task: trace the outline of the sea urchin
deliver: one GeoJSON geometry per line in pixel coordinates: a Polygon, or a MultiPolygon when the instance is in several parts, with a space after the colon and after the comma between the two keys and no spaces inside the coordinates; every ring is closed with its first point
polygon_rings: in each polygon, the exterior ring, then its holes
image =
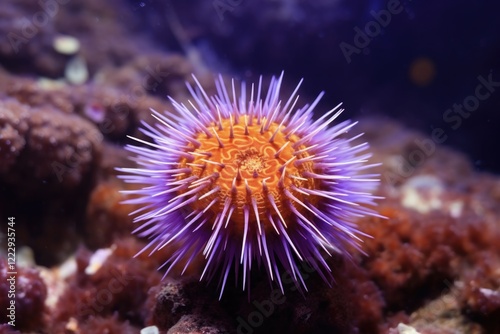
{"type": "Polygon", "coordinates": [[[347,245],[358,247],[360,232],[353,223],[357,217],[376,214],[369,208],[375,198],[372,193],[378,182],[375,174],[365,174],[365,170],[374,165],[365,164],[369,156],[367,143],[354,145],[353,141],[361,135],[346,139],[345,134],[356,124],[349,121],[329,126],[341,113],[340,104],[313,121],[313,111],[323,94],[319,95],[313,103],[297,110],[298,90],[302,81],[284,103],[279,97],[283,74],[278,78],[272,77],[266,97],[261,99],[262,77],[256,88],[252,84],[248,101],[244,81],[238,97],[233,80],[230,94],[221,76],[216,83],[218,95],[209,97],[195,77],[196,89],[187,85],[193,99],[187,106],[169,98],[177,113],[166,115],[153,111],[153,117],[159,122],[153,125],[143,122],[142,133],[151,138],[152,142],[131,138],[147,146],[126,146],[134,155],[139,168],[118,168],[126,182],[144,185],[142,189],[126,191],[134,196],[125,203],[140,205],[135,222],[143,222],[134,232],[151,240],[144,250],[157,251],[172,243],[178,247],[167,263],[166,276],[172,267],[180,262],[184,264],[184,271],[198,254],[205,256],[205,266],[200,279],[210,279],[219,274],[221,295],[232,267],[242,270],[243,289],[248,283],[252,264],[264,267],[270,280],[276,281],[283,291],[281,272],[289,272],[297,285],[306,287],[297,264],[302,260],[313,268],[326,280],[330,275],[330,270],[322,255],[333,251],[343,253],[347,245]]]}

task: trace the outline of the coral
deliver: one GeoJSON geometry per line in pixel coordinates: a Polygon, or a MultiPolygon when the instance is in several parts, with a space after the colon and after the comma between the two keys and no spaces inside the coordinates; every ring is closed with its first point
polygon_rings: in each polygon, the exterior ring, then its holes
{"type": "Polygon", "coordinates": [[[98,131],[89,123],[77,116],[64,114],[47,110],[33,111],[30,117],[30,133],[27,139],[27,154],[37,163],[26,167],[31,167],[35,177],[46,179],[49,183],[55,182],[53,174],[56,174],[57,181],[70,187],[81,183],[83,178],[93,172],[100,156],[100,142],[102,138],[98,131]]]}
{"type": "Polygon", "coordinates": [[[473,169],[466,156],[443,146],[438,145],[425,135],[412,129],[407,128],[392,120],[365,117],[359,119],[359,130],[364,133],[364,139],[370,142],[374,154],[382,164],[376,170],[381,173],[383,185],[397,188],[413,176],[422,175],[434,175],[447,186],[461,187],[461,180],[467,180],[473,176],[473,169]]]}
{"type": "MultiPolygon", "coordinates": [[[[40,276],[38,270],[30,268],[23,268],[17,267],[17,273],[15,277],[15,329],[26,332],[42,329],[45,327],[45,319],[47,315],[47,311],[45,307],[45,301],[47,297],[47,289],[44,282],[40,276]]],[[[5,311],[9,307],[10,299],[8,298],[10,283],[7,279],[13,276],[8,274],[9,272],[6,259],[2,258],[0,262],[0,308],[5,311]]],[[[5,326],[0,328],[0,332],[5,329],[10,334],[9,328],[5,326]]],[[[1,322],[10,321],[5,318],[1,322]]]]}
{"type": "Polygon", "coordinates": [[[114,241],[129,235],[132,229],[132,219],[128,217],[129,211],[121,203],[124,199],[123,195],[118,192],[123,188],[111,183],[101,183],[93,189],[88,203],[86,217],[87,224],[85,225],[86,233],[86,242],[89,247],[94,248],[99,248],[111,245],[114,241]]]}
{"type": "Polygon", "coordinates": [[[157,55],[153,57],[142,56],[143,61],[133,61],[119,70],[112,68],[107,68],[97,75],[100,79],[88,84],[75,87],[68,86],[64,82],[16,77],[0,70],[0,95],[14,98],[22,104],[39,109],[56,109],[69,114],[77,114],[95,125],[104,137],[112,141],[124,140],[127,134],[142,136],[137,130],[138,119],[152,120],[150,108],[161,110],[171,108],[171,104],[159,98],[169,94],[173,96],[185,96],[186,87],[180,88],[179,82],[188,78],[185,60],[177,55],[157,55]],[[131,77],[125,80],[121,72],[132,73],[131,77]]]}
{"type": "Polygon", "coordinates": [[[479,324],[469,321],[467,317],[463,314],[459,305],[462,294],[462,290],[456,286],[460,284],[451,285],[448,281],[447,287],[438,298],[432,300],[411,314],[410,320],[404,323],[409,323],[421,333],[426,334],[433,334],[474,333],[483,333],[479,324]]]}
{"type": "Polygon", "coordinates": [[[411,309],[423,301],[416,296],[409,302],[407,297],[410,291],[426,290],[426,296],[438,294],[443,288],[443,281],[448,280],[453,280],[458,270],[458,265],[456,257],[458,249],[453,248],[453,243],[458,247],[462,236],[445,217],[437,217],[432,220],[427,217],[421,220],[413,218],[410,214],[399,209],[389,208],[382,208],[381,212],[387,216],[387,220],[375,221],[361,221],[360,226],[374,239],[366,239],[364,249],[369,257],[363,259],[364,264],[373,280],[381,287],[389,310],[406,309],[411,309]]]}
{"type": "Polygon", "coordinates": [[[484,326],[489,333],[495,333],[500,332],[500,326],[498,321],[500,314],[500,255],[492,259],[488,253],[484,252],[479,256],[483,257],[480,266],[473,268],[464,280],[463,291],[460,298],[461,306],[465,314],[484,326]]]}
{"type": "MultiPolygon", "coordinates": [[[[2,162],[0,169],[0,212],[15,213],[20,223],[19,245],[27,244],[35,251],[37,264],[53,265],[65,260],[76,248],[83,235],[91,248],[109,246],[113,241],[114,236],[103,237],[102,233],[91,233],[100,223],[98,231],[109,231],[119,226],[121,235],[130,229],[128,218],[119,218],[124,214],[123,207],[117,205],[103,208],[102,203],[94,201],[88,204],[93,187],[101,181],[115,181],[114,166],[133,166],[124,159],[125,151],[119,146],[110,142],[124,140],[127,133],[142,136],[137,130],[137,120],[150,117],[149,107],[154,107],[162,111],[170,104],[153,95],[184,94],[177,83],[189,70],[184,59],[174,55],[157,54],[153,58],[145,56],[123,67],[134,73],[125,90],[119,83],[120,72],[107,67],[105,80],[96,80],[92,83],[79,86],[70,86],[62,81],[17,76],[0,69],[0,158],[2,162]],[[150,90],[142,84],[153,80],[146,76],[143,66],[160,72],[168,70],[169,74],[155,92],[150,90]],[[104,217],[116,217],[121,223],[117,225],[104,217]],[[169,93],[162,89],[173,89],[169,93]],[[114,213],[115,208],[121,212],[114,213]]],[[[96,190],[94,194],[105,194],[96,190]]]]}
{"type": "Polygon", "coordinates": [[[189,313],[193,307],[191,300],[188,299],[186,295],[184,286],[179,282],[172,281],[155,287],[149,291],[149,296],[148,300],[149,308],[152,309],[150,316],[151,318],[147,320],[147,324],[155,324],[158,328],[166,330],[170,328],[183,316],[189,313]]]}
{"type": "Polygon", "coordinates": [[[122,166],[128,166],[132,167],[133,165],[128,158],[129,157],[128,152],[121,147],[117,145],[104,141],[102,144],[102,157],[99,168],[98,174],[98,178],[100,182],[110,182],[114,184],[116,181],[116,173],[115,169],[117,165],[122,166]]]}
{"type": "Polygon", "coordinates": [[[56,110],[47,108],[30,108],[12,99],[0,101],[0,146],[6,162],[2,167],[0,178],[5,184],[16,184],[16,191],[23,194],[38,195],[43,188],[44,195],[49,190],[73,189],[85,181],[89,182],[100,157],[100,145],[101,135],[93,125],[77,116],[65,114],[56,110]],[[38,186],[43,181],[44,187],[38,186]]]}
{"type": "Polygon", "coordinates": [[[154,261],[144,261],[144,257],[139,259],[131,260],[141,247],[136,241],[125,238],[110,248],[110,255],[96,266],[90,264],[91,258],[100,256],[97,252],[93,254],[82,249],[77,254],[77,272],[69,279],[67,287],[58,302],[54,311],[52,320],[55,324],[64,323],[74,317],[78,324],[84,322],[93,317],[100,318],[106,318],[116,313],[119,319],[129,321],[131,325],[142,327],[145,316],[143,306],[146,300],[149,288],[156,285],[160,280],[160,276],[154,269],[159,263],[154,261]]]}
{"type": "Polygon", "coordinates": [[[180,55],[170,54],[153,53],[151,54],[142,54],[134,58],[119,68],[105,67],[97,73],[96,82],[105,86],[111,86],[125,92],[129,91],[138,97],[147,93],[163,97],[164,92],[168,92],[172,96],[179,96],[179,93],[187,92],[185,88],[185,82],[192,80],[191,75],[194,71],[193,65],[180,55]]]}
{"type": "Polygon", "coordinates": [[[94,121],[99,127],[102,133],[111,140],[124,139],[127,134],[144,138],[143,134],[136,130],[140,120],[150,122],[154,120],[151,116],[150,109],[161,110],[173,110],[171,103],[163,100],[167,95],[178,97],[182,99],[188,94],[184,84],[185,80],[191,80],[192,66],[182,57],[178,55],[155,54],[141,55],[128,62],[118,69],[107,66],[96,74],[95,84],[89,87],[83,92],[86,98],[77,112],[94,121]],[[91,114],[95,115],[93,120],[91,114]]]}
{"type": "Polygon", "coordinates": [[[235,332],[231,325],[231,320],[227,315],[233,311],[223,309],[214,297],[214,294],[201,284],[192,279],[183,279],[177,280],[169,278],[168,281],[155,287],[149,291],[147,306],[149,313],[146,323],[150,325],[155,325],[161,330],[168,331],[168,333],[195,333],[199,332],[220,333],[224,333],[235,332]]]}
{"type": "Polygon", "coordinates": [[[231,333],[219,325],[207,321],[205,317],[200,315],[184,315],[176,324],[167,331],[167,334],[196,334],[200,333],[209,334],[226,334],[231,333]]]}
{"type": "Polygon", "coordinates": [[[13,98],[23,104],[31,107],[47,109],[55,109],[65,113],[72,113],[75,108],[75,104],[81,94],[75,94],[75,88],[67,86],[62,82],[45,79],[41,79],[36,80],[32,78],[16,76],[8,73],[4,70],[0,68],[0,96],[4,96],[13,98]]]}
{"type": "Polygon", "coordinates": [[[100,148],[102,136],[94,126],[77,115],[67,114],[47,106],[31,108],[11,98],[0,99],[0,157],[4,162],[0,168],[0,184],[5,191],[0,195],[0,211],[15,215],[20,223],[18,231],[19,241],[18,246],[29,244],[35,251],[39,263],[49,265],[62,260],[76,248],[77,231],[76,226],[81,222],[87,194],[94,183],[101,153],[100,148]]]}
{"type": "Polygon", "coordinates": [[[26,143],[25,137],[29,127],[27,121],[29,113],[27,109],[14,100],[2,101],[0,105],[0,158],[2,162],[0,169],[0,173],[4,174],[9,172],[15,165],[22,151],[25,147],[26,143]]]}
{"type": "Polygon", "coordinates": [[[121,321],[118,317],[116,312],[114,315],[105,317],[93,316],[88,317],[85,321],[79,322],[72,318],[67,323],[64,328],[53,328],[60,333],[70,334],[89,333],[123,334],[133,334],[138,332],[138,328],[130,325],[127,321],[121,321]]]}

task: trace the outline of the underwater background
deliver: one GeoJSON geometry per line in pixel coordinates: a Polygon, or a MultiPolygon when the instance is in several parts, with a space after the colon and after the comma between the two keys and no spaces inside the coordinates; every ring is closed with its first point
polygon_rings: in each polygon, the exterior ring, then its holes
{"type": "Polygon", "coordinates": [[[500,26],[498,2],[391,0],[386,1],[336,0],[190,0],[184,1],[2,0],[0,8],[0,333],[140,333],[224,333],[500,333],[500,154],[500,26]],[[301,294],[292,283],[285,287],[285,295],[274,294],[266,275],[253,268],[251,294],[230,282],[222,299],[218,300],[217,279],[213,283],[199,282],[205,259],[197,259],[182,276],[180,269],[161,279],[165,270],[157,270],[176,250],[172,245],[148,257],[148,252],[134,257],[148,242],[133,234],[132,208],[121,203],[127,197],[119,191],[135,189],[117,177],[116,167],[137,167],[124,146],[132,143],[127,135],[146,139],[139,129],[142,121],[153,123],[150,109],[174,111],[170,97],[185,104],[190,96],[184,82],[194,83],[193,73],[210,94],[217,93],[213,78],[217,75],[257,83],[261,74],[265,83],[284,70],[283,97],[288,98],[301,78],[305,79],[299,92],[302,104],[313,101],[320,91],[326,92],[313,114],[317,118],[342,101],[345,110],[336,122],[351,119],[359,122],[355,129],[370,146],[374,173],[380,174],[376,211],[380,216],[359,217],[357,227],[371,237],[362,237],[362,253],[353,249],[351,257],[325,256],[335,278],[330,287],[311,267],[302,267],[309,292],[301,294]],[[15,313],[8,309],[15,300],[15,313]]]}

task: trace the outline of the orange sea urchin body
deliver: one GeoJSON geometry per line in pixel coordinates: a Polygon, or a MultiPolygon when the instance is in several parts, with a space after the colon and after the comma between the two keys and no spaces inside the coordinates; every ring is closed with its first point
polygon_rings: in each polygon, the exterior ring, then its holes
{"type": "Polygon", "coordinates": [[[182,158],[179,166],[190,170],[179,176],[179,180],[194,175],[199,179],[191,185],[204,194],[198,200],[191,204],[194,209],[202,209],[207,208],[215,214],[222,211],[226,202],[230,201],[233,206],[227,224],[231,223],[231,228],[240,234],[244,233],[245,215],[249,215],[247,225],[267,229],[273,228],[273,224],[264,213],[275,210],[284,225],[292,213],[283,209],[288,199],[284,192],[289,192],[301,200],[306,195],[296,190],[297,187],[315,189],[315,180],[304,176],[305,171],[312,172],[312,158],[304,145],[294,148],[300,138],[293,134],[285,135],[281,130],[284,125],[256,117],[250,118],[243,116],[238,119],[222,119],[211,128],[213,136],[209,137],[203,132],[196,139],[198,143],[192,147],[194,159],[182,158]]]}

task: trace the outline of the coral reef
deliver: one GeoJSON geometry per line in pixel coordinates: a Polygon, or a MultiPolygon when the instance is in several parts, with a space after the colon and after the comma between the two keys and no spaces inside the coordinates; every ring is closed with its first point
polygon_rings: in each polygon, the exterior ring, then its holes
{"type": "Polygon", "coordinates": [[[85,182],[91,181],[93,172],[100,159],[100,142],[103,138],[93,125],[77,116],[63,113],[56,109],[42,108],[37,108],[30,110],[24,105],[15,100],[2,100],[0,107],[2,112],[0,116],[1,128],[2,133],[0,143],[6,164],[2,166],[2,179],[4,183],[16,185],[16,191],[22,194],[38,195],[40,181],[44,183],[43,192],[74,188],[85,182]]]}
{"type": "MultiPolygon", "coordinates": [[[[13,275],[8,268],[7,261],[2,258],[0,261],[0,306],[2,310],[8,310],[11,306],[10,298],[7,298],[9,293],[15,293],[15,309],[13,313],[15,316],[13,320],[6,316],[12,313],[8,311],[5,314],[7,321],[14,320],[16,327],[25,331],[34,331],[45,327],[48,316],[48,311],[45,305],[45,301],[47,297],[47,289],[43,279],[40,276],[38,270],[31,268],[25,268],[18,270],[14,281],[10,281],[13,275]],[[15,287],[13,292],[11,286],[12,282],[14,282],[15,287]]],[[[10,334],[9,329],[10,326],[1,325],[0,328],[0,334],[5,330],[10,334]]]]}
{"type": "Polygon", "coordinates": [[[85,226],[86,237],[88,241],[88,246],[94,249],[106,247],[114,241],[129,236],[132,230],[132,219],[128,216],[129,212],[121,203],[125,197],[118,192],[121,188],[117,185],[110,183],[101,183],[93,189],[88,203],[86,215],[86,221],[88,222],[85,226]]]}
{"type": "Polygon", "coordinates": [[[234,331],[231,320],[225,311],[213,297],[211,292],[207,293],[206,289],[202,285],[195,281],[189,279],[187,280],[174,280],[165,282],[149,291],[148,305],[150,306],[150,314],[146,322],[149,324],[153,324],[161,330],[168,331],[168,333],[189,333],[198,331],[212,333],[229,333],[234,331]]]}
{"type": "Polygon", "coordinates": [[[144,318],[148,311],[144,306],[150,288],[160,282],[160,274],[155,270],[158,265],[156,261],[144,261],[145,256],[136,259],[132,259],[139,249],[136,241],[127,238],[115,244],[111,248],[98,250],[94,253],[81,248],[76,255],[76,271],[68,280],[64,291],[58,301],[52,314],[52,327],[61,332],[71,323],[75,326],[75,333],[84,328],[96,330],[98,328],[110,328],[109,330],[118,332],[119,327],[141,326],[144,322],[144,318]]]}
{"type": "Polygon", "coordinates": [[[75,250],[77,237],[74,224],[82,221],[81,214],[87,194],[95,183],[97,167],[100,161],[102,136],[95,126],[74,114],[64,113],[54,107],[43,106],[32,108],[11,98],[0,100],[0,152],[3,162],[0,173],[0,181],[4,190],[1,195],[0,211],[4,213],[8,210],[17,217],[21,227],[17,229],[17,235],[23,237],[24,241],[16,245],[28,244],[34,249],[39,263],[48,264],[59,262],[65,257],[59,250],[70,252],[75,250]],[[57,241],[63,234],[65,238],[61,241],[57,241]]]}
{"type": "MultiPolygon", "coordinates": [[[[495,124],[495,116],[471,117],[460,131],[439,132],[442,112],[436,110],[458,98],[452,93],[441,95],[421,82],[416,95],[398,93],[408,83],[397,85],[384,76],[405,74],[414,54],[394,52],[392,41],[412,41],[408,34],[423,5],[406,3],[405,11],[369,47],[374,58],[356,53],[360,66],[348,68],[337,44],[352,41],[354,25],[361,27],[373,17],[362,17],[364,2],[276,1],[268,6],[246,0],[224,12],[222,22],[213,3],[228,5],[229,1],[175,3],[146,1],[21,0],[1,2],[0,20],[0,219],[16,216],[17,283],[16,288],[16,328],[7,325],[5,317],[0,320],[0,334],[38,333],[137,333],[146,326],[163,333],[377,333],[499,333],[500,306],[500,176],[477,171],[477,160],[437,143],[440,136],[448,135],[450,145],[460,137],[465,147],[472,147],[471,129],[478,137],[490,135],[483,126],[495,124]],[[197,281],[207,260],[202,255],[192,259],[192,266],[182,273],[182,264],[161,281],[165,268],[157,269],[176,252],[176,245],[169,245],[154,254],[138,253],[151,241],[132,236],[134,208],[122,205],[122,190],[135,190],[143,185],[122,183],[114,167],[137,167],[123,146],[130,143],[127,135],[144,138],[139,129],[141,121],[152,123],[151,110],[175,112],[167,95],[186,105],[190,94],[184,84],[194,72],[210,96],[215,92],[212,74],[232,65],[239,65],[240,76],[249,79],[256,76],[256,68],[266,73],[287,69],[284,94],[291,93],[295,77],[306,77],[304,101],[311,101],[308,91],[326,90],[330,99],[347,99],[349,113],[364,104],[368,109],[393,108],[387,113],[432,129],[422,134],[388,118],[362,117],[357,127],[374,152],[372,162],[383,162],[372,171],[382,175],[377,212],[387,218],[361,217],[356,224],[367,236],[361,237],[363,254],[352,248],[351,257],[325,256],[334,278],[326,284],[313,268],[297,260],[307,291],[299,291],[289,273],[283,273],[284,296],[278,289],[271,289],[262,262],[251,267],[249,289],[242,292],[234,279],[228,281],[223,299],[218,301],[218,280],[210,283],[197,281]],[[66,34],[80,44],[73,54],[62,53],[54,41],[66,34]],[[86,79],[76,85],[67,69],[78,56],[86,79]],[[389,73],[372,71],[378,55],[384,62],[401,61],[389,73]],[[429,94],[437,95],[427,106],[416,103],[429,94]],[[212,48],[225,55],[218,59],[212,48]]],[[[6,310],[9,304],[6,236],[5,222],[0,232],[0,309],[6,310]]],[[[439,44],[434,60],[437,87],[452,85],[461,95],[463,81],[450,82],[441,78],[458,74],[438,63],[448,46],[439,44]]],[[[493,72],[494,89],[499,78],[489,62],[469,67],[461,74],[475,77],[493,72]]],[[[434,32],[448,1],[441,2],[431,14],[432,23],[424,28],[427,35],[434,32]]],[[[482,49],[492,51],[496,39],[481,38],[482,49]]],[[[474,112],[478,114],[495,104],[494,96],[474,112]]],[[[456,6],[458,13],[478,9],[456,6]]],[[[495,157],[487,144],[480,149],[495,157]]],[[[472,32],[465,40],[480,40],[472,32]]],[[[498,59],[493,51],[487,57],[498,59]]],[[[470,28],[461,24],[461,32],[470,28]]]]}
{"type": "MultiPolygon", "coordinates": [[[[130,220],[120,202],[119,190],[126,186],[107,175],[107,182],[93,187],[87,209],[87,243],[93,247],[105,247],[94,252],[80,248],[76,258],[77,270],[64,282],[64,291],[52,307],[51,318],[43,318],[41,328],[49,326],[70,333],[98,330],[132,332],[153,324],[165,333],[188,333],[203,331],[217,333],[286,331],[292,333],[321,333],[328,331],[343,333],[398,333],[407,324],[421,333],[494,332],[498,329],[495,320],[498,314],[498,264],[500,251],[497,242],[500,232],[496,223],[500,214],[496,205],[500,180],[491,175],[474,173],[463,156],[448,150],[437,149],[409,178],[401,177],[396,183],[384,182],[379,193],[387,198],[381,202],[378,212],[389,218],[364,218],[359,221],[360,228],[372,237],[363,239],[364,254],[355,254],[351,260],[337,256],[328,259],[334,279],[329,288],[313,269],[304,265],[301,269],[308,291],[304,296],[299,292],[289,277],[283,277],[285,295],[269,289],[267,280],[257,271],[253,272],[250,298],[235,285],[228,285],[227,297],[218,303],[215,283],[207,285],[190,279],[192,272],[181,278],[175,274],[164,281],[160,281],[161,274],[155,270],[175,250],[167,248],[151,257],[146,253],[133,257],[145,244],[129,236],[130,220]],[[445,157],[456,166],[463,166],[462,171],[445,177],[434,167],[445,157]],[[110,282],[120,282],[120,276],[128,286],[110,293],[110,282]],[[447,314],[453,314],[453,320],[446,320],[447,314]],[[90,233],[98,228],[100,233],[90,233]]],[[[372,139],[377,158],[384,160],[404,155],[414,140],[426,138],[415,134],[395,145],[383,137],[405,132],[394,122],[390,131],[380,132],[365,130],[372,139]]],[[[383,175],[397,171],[389,165],[380,169],[383,175]]],[[[377,121],[363,122],[377,126],[377,121]]],[[[124,159],[118,153],[116,159],[124,159]]]]}

